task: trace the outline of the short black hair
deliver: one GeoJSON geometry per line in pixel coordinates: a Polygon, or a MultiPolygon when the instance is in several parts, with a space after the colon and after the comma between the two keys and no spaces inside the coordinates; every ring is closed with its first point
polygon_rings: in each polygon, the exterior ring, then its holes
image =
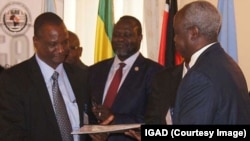
{"type": "Polygon", "coordinates": [[[138,30],[137,28],[137,34],[140,35],[142,34],[142,27],[140,21],[138,19],[134,17],[129,15],[124,15],[126,16],[122,16],[119,20],[118,22],[121,21],[125,20],[128,21],[132,22],[136,27],[137,25],[138,30]]]}
{"type": "Polygon", "coordinates": [[[41,14],[35,19],[34,26],[34,34],[37,38],[38,37],[40,29],[46,24],[48,24],[59,25],[63,23],[63,21],[59,16],[54,13],[50,12],[46,12],[41,14]]]}

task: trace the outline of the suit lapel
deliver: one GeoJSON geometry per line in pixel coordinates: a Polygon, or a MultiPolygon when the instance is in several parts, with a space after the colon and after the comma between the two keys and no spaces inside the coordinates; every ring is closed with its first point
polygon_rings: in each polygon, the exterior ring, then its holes
{"type": "Polygon", "coordinates": [[[216,52],[216,54],[221,54],[221,52],[225,53],[225,52],[219,43],[216,43],[214,44],[208,48],[202,53],[201,54],[198,58],[196,62],[192,68],[201,62],[202,62],[203,59],[207,60],[207,56],[209,55],[213,55],[215,54],[210,52],[216,52]]]}
{"type": "Polygon", "coordinates": [[[141,70],[145,70],[145,66],[144,64],[145,58],[140,54],[136,60],[128,73],[128,74],[120,88],[118,92],[115,100],[113,105],[116,105],[117,101],[121,101],[125,100],[123,99],[131,96],[128,95],[134,95],[134,93],[129,92],[131,89],[131,82],[133,82],[134,78],[139,77],[143,73],[140,73],[141,70]],[[120,94],[122,93],[126,93],[126,95],[120,94]],[[126,97],[124,97],[125,95],[126,97]]]}
{"type": "Polygon", "coordinates": [[[31,69],[31,74],[30,72],[31,77],[31,81],[32,80],[36,90],[37,95],[42,102],[42,103],[44,107],[44,111],[45,109],[47,119],[49,120],[54,127],[58,127],[57,126],[56,122],[57,123],[53,108],[51,100],[46,86],[45,81],[42,74],[38,64],[35,58],[35,56],[33,56],[30,60],[29,64],[31,69]]]}
{"type": "MultiPolygon", "coordinates": [[[[106,83],[104,82],[106,82],[108,78],[109,72],[114,61],[114,58],[111,59],[107,61],[108,62],[101,64],[103,65],[99,67],[102,68],[102,69],[99,75],[98,76],[98,81],[94,80],[96,84],[97,83],[99,84],[97,84],[100,90],[99,91],[96,95],[93,96],[96,102],[100,104],[101,102],[102,104],[103,95],[106,83]]],[[[97,74],[93,74],[91,75],[95,75],[97,74]]]]}
{"type": "Polygon", "coordinates": [[[122,89],[122,88],[127,86],[128,85],[132,85],[130,84],[132,80],[136,77],[138,77],[138,74],[142,74],[137,72],[141,72],[140,71],[145,69],[145,66],[143,62],[145,61],[145,58],[140,54],[134,63],[129,72],[120,89],[122,89]]]}

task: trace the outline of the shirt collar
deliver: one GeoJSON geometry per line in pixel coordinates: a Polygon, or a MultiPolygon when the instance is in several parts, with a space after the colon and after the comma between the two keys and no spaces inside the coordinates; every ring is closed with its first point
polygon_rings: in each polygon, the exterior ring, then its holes
{"type": "Polygon", "coordinates": [[[38,55],[36,54],[35,56],[39,66],[41,70],[43,76],[46,82],[50,81],[51,79],[52,74],[53,76],[54,71],[57,71],[59,74],[59,78],[61,73],[62,75],[63,67],[62,63],[58,65],[58,66],[55,70],[44,62],[44,61],[40,59],[38,55]]]}
{"type": "MultiPolygon", "coordinates": [[[[125,69],[133,64],[139,55],[140,54],[139,51],[137,52],[125,60],[122,62],[124,63],[127,65],[123,68],[125,69]]],[[[116,56],[118,55],[116,55],[114,60],[113,67],[118,68],[119,68],[119,63],[120,63],[123,61],[119,60],[120,59],[116,56]]]]}
{"type": "Polygon", "coordinates": [[[195,63],[200,55],[208,48],[212,46],[212,45],[216,43],[217,42],[213,42],[213,43],[207,45],[203,47],[199,50],[194,53],[191,57],[191,59],[189,63],[189,67],[191,68],[195,63]]]}

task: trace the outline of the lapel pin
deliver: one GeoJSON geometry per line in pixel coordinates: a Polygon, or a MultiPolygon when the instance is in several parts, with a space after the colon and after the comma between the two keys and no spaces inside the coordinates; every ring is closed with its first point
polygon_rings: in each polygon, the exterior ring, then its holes
{"type": "Polygon", "coordinates": [[[139,71],[139,67],[137,65],[134,69],[135,71],[139,71]]]}

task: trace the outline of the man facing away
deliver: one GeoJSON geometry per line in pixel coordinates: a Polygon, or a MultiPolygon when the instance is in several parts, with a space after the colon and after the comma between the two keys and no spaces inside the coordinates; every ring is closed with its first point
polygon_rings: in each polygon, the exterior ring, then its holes
{"type": "Polygon", "coordinates": [[[174,25],[175,36],[174,38],[176,49],[181,54],[185,61],[185,65],[183,73],[183,78],[178,88],[174,107],[173,108],[173,124],[250,124],[250,97],[249,99],[247,84],[244,76],[239,66],[223,49],[217,39],[220,27],[221,27],[221,16],[216,7],[215,7],[210,3],[206,1],[195,1],[185,6],[175,14],[174,25]]]}
{"type": "MultiPolygon", "coordinates": [[[[150,100],[149,110],[155,110],[165,99],[166,103],[164,105],[168,107],[157,111],[147,111],[146,119],[149,124],[166,124],[164,118],[167,114],[167,111],[171,108],[173,109],[172,122],[173,125],[181,125],[185,124],[192,125],[196,124],[203,125],[233,125],[250,124],[250,102],[246,80],[240,68],[229,55],[225,53],[217,39],[221,23],[221,17],[217,9],[210,3],[206,1],[195,1],[186,5],[176,13],[174,20],[175,42],[176,49],[180,52],[185,61],[182,67],[182,72],[180,72],[180,65],[172,70],[174,71],[166,71],[157,74],[154,80],[153,91],[150,100]],[[164,84],[159,84],[170,80],[161,80],[161,78],[172,78],[171,73],[179,78],[182,74],[182,80],[177,80],[177,88],[176,93],[169,93],[166,89],[171,87],[163,88],[164,84]],[[168,95],[175,96],[174,104],[168,99],[168,95]],[[153,104],[158,102],[158,105],[153,104]],[[151,106],[157,106],[152,108],[151,106]]],[[[133,129],[125,133],[127,135],[135,138],[139,141],[141,138],[140,134],[137,134],[133,129]]],[[[176,86],[174,84],[171,90],[175,90],[176,86]]]]}

